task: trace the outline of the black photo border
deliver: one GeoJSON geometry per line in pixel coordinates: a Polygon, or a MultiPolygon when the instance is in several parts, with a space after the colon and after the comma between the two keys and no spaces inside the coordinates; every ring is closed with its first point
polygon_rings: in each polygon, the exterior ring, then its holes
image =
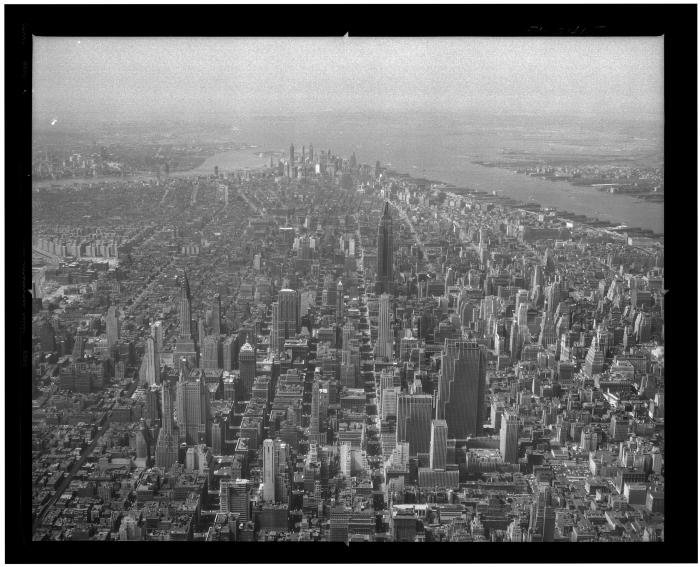
{"type": "Polygon", "coordinates": [[[5,115],[6,119],[5,226],[5,461],[5,560],[9,563],[469,563],[697,563],[697,490],[697,279],[697,5],[630,5],[385,5],[363,4],[337,5],[282,5],[5,5],[5,115]],[[126,545],[92,542],[31,542],[30,468],[31,411],[30,407],[31,311],[30,307],[31,255],[31,36],[342,36],[347,33],[353,36],[664,36],[665,74],[665,248],[666,316],[672,321],[666,331],[666,370],[672,388],[666,394],[666,469],[672,481],[666,484],[665,542],[652,544],[599,544],[582,548],[573,546],[542,550],[528,546],[443,543],[438,549],[426,544],[347,545],[332,543],[279,543],[273,545],[245,544],[158,545],[150,542],[132,542],[126,545]]]}

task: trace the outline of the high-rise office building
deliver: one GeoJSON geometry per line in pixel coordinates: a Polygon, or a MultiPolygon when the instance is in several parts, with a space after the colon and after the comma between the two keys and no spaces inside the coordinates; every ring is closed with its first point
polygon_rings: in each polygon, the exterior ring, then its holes
{"type": "Polygon", "coordinates": [[[274,355],[283,349],[285,340],[289,338],[293,338],[299,330],[300,322],[300,295],[295,290],[289,289],[281,289],[278,296],[278,301],[272,304],[272,326],[270,338],[270,350],[274,355]]]}
{"type": "Polygon", "coordinates": [[[151,336],[146,338],[146,346],[139,373],[140,383],[150,385],[160,383],[160,355],[159,355],[155,339],[151,336]]]}
{"type": "Polygon", "coordinates": [[[500,449],[502,460],[506,463],[512,464],[517,463],[518,459],[519,422],[517,416],[506,413],[501,417],[500,442],[500,449]]]}
{"type": "Polygon", "coordinates": [[[212,309],[212,314],[211,333],[214,335],[221,335],[221,302],[220,295],[216,294],[214,297],[212,309]]]}
{"type": "Polygon", "coordinates": [[[380,296],[379,303],[378,330],[377,347],[377,356],[382,358],[389,359],[393,358],[393,335],[391,325],[391,296],[385,293],[380,296]]]}
{"type": "Polygon", "coordinates": [[[111,306],[108,310],[106,318],[106,330],[108,345],[111,348],[117,343],[120,337],[120,327],[119,314],[115,306],[111,306]]]}
{"type": "Polygon", "coordinates": [[[180,304],[179,317],[180,315],[180,330],[179,335],[182,337],[192,338],[191,325],[191,297],[190,288],[186,272],[183,272],[183,279],[181,287],[180,304]]]}
{"type": "Polygon", "coordinates": [[[512,362],[519,360],[521,348],[521,335],[519,326],[516,318],[513,318],[510,330],[509,343],[509,351],[512,362]]]}
{"type": "Polygon", "coordinates": [[[384,207],[383,214],[378,226],[377,249],[377,269],[376,294],[389,293],[393,293],[393,231],[392,220],[387,200],[384,207]]]}
{"type": "Polygon", "coordinates": [[[206,323],[205,318],[200,316],[197,322],[197,343],[200,349],[207,334],[206,331],[206,323]]]}
{"type": "Polygon", "coordinates": [[[584,367],[584,372],[586,376],[591,377],[595,374],[601,373],[604,367],[605,360],[604,359],[604,354],[598,343],[598,338],[596,335],[592,341],[585,358],[584,367]]]}
{"type": "Polygon", "coordinates": [[[528,314],[529,304],[527,301],[519,303],[517,311],[513,315],[517,317],[517,321],[518,325],[521,330],[527,328],[528,320],[528,314]]]}
{"type": "Polygon", "coordinates": [[[320,430],[323,424],[321,418],[321,391],[319,381],[316,379],[313,384],[312,391],[311,412],[309,434],[309,442],[324,445],[326,442],[326,432],[320,430]]]}
{"type": "Polygon", "coordinates": [[[163,380],[161,391],[162,400],[161,404],[162,412],[162,425],[158,437],[156,448],[156,466],[168,470],[178,461],[178,448],[179,446],[178,435],[174,427],[173,411],[174,409],[174,394],[172,385],[169,380],[163,380]]]}
{"type": "Polygon", "coordinates": [[[277,455],[275,449],[275,445],[273,439],[265,439],[263,443],[263,499],[267,502],[275,502],[275,481],[277,470],[277,455]]]}
{"type": "Polygon", "coordinates": [[[294,146],[292,143],[290,146],[289,154],[289,158],[290,164],[292,164],[293,165],[295,161],[295,151],[294,146]]]}
{"type": "Polygon", "coordinates": [[[336,320],[340,325],[344,316],[344,293],[342,281],[339,281],[337,285],[336,292],[336,320]]]}
{"type": "Polygon", "coordinates": [[[147,426],[144,418],[140,418],[139,427],[136,436],[136,458],[149,460],[151,453],[151,439],[150,432],[147,426]]]}
{"type": "Polygon", "coordinates": [[[158,350],[158,352],[162,352],[163,346],[163,342],[164,338],[162,321],[159,320],[151,324],[151,336],[154,338],[156,347],[158,350]]]}
{"type": "Polygon", "coordinates": [[[205,337],[203,344],[202,365],[202,369],[214,369],[223,368],[221,341],[219,334],[213,334],[205,337]]]}
{"type": "Polygon", "coordinates": [[[446,339],[442,359],[437,397],[437,419],[445,419],[452,438],[463,439],[470,435],[480,435],[482,427],[484,399],[486,387],[486,353],[479,345],[461,340],[446,339]]]}
{"type": "Polygon", "coordinates": [[[411,455],[429,452],[430,443],[432,412],[432,396],[421,394],[414,395],[410,394],[400,394],[397,399],[397,416],[396,443],[408,442],[411,455]]]}
{"type": "Polygon", "coordinates": [[[196,366],[197,362],[197,348],[192,336],[191,322],[191,297],[189,284],[186,272],[184,272],[182,281],[179,307],[180,325],[179,334],[176,344],[174,360],[176,370],[180,371],[180,363],[184,359],[192,366],[196,366]]]}
{"type": "Polygon", "coordinates": [[[255,350],[248,341],[241,348],[239,352],[240,389],[241,400],[246,400],[250,399],[251,393],[256,371],[256,357],[255,350]]]}
{"type": "Polygon", "coordinates": [[[279,303],[276,301],[271,304],[271,318],[270,341],[270,355],[277,355],[281,349],[280,338],[280,314],[279,303]]]}
{"type": "Polygon", "coordinates": [[[444,469],[446,465],[448,428],[446,420],[433,420],[431,424],[430,455],[430,469],[444,469]]]}
{"type": "Polygon", "coordinates": [[[239,521],[247,521],[251,519],[250,508],[250,481],[246,479],[236,479],[234,480],[222,480],[220,484],[220,511],[226,513],[235,513],[239,514],[239,521]]]}
{"type": "Polygon", "coordinates": [[[194,445],[202,443],[210,445],[210,430],[211,420],[210,413],[209,394],[204,377],[200,375],[193,379],[185,376],[186,372],[182,372],[177,385],[177,414],[180,436],[181,440],[189,445],[194,445]]]}
{"type": "Polygon", "coordinates": [[[226,371],[232,371],[235,367],[235,356],[236,336],[229,336],[225,338],[222,347],[222,355],[223,369],[226,371]]]}

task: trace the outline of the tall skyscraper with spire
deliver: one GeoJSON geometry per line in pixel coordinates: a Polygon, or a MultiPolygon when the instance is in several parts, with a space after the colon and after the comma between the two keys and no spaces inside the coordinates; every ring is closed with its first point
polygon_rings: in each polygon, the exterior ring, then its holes
{"type": "Polygon", "coordinates": [[[389,202],[385,202],[383,214],[378,226],[377,263],[377,277],[375,289],[377,294],[388,293],[393,293],[393,228],[391,215],[389,209],[389,202]]]}
{"type": "Polygon", "coordinates": [[[162,426],[160,430],[156,446],[156,466],[168,470],[177,462],[178,456],[178,436],[174,430],[174,422],[173,417],[174,401],[173,390],[169,380],[165,380],[162,385],[162,426]]]}
{"type": "Polygon", "coordinates": [[[344,293],[342,281],[339,281],[337,285],[336,292],[336,317],[338,324],[342,324],[342,322],[344,315],[344,293]]]}
{"type": "Polygon", "coordinates": [[[179,306],[180,326],[179,335],[176,344],[176,355],[174,359],[176,370],[179,370],[180,361],[184,358],[193,366],[197,366],[197,347],[192,337],[191,320],[191,296],[189,283],[186,272],[183,272],[183,277],[181,285],[181,290],[179,306]]]}
{"type": "Polygon", "coordinates": [[[309,442],[324,445],[326,442],[326,433],[321,431],[320,406],[320,385],[318,380],[315,380],[313,384],[312,392],[311,413],[309,435],[309,442]]]}
{"type": "Polygon", "coordinates": [[[213,301],[212,314],[211,333],[214,335],[221,335],[221,299],[219,294],[216,294],[213,301]]]}
{"type": "Polygon", "coordinates": [[[183,271],[183,278],[181,286],[180,303],[180,308],[179,312],[180,320],[180,337],[184,337],[191,338],[192,334],[191,329],[191,296],[189,282],[187,276],[186,271],[183,271]]]}

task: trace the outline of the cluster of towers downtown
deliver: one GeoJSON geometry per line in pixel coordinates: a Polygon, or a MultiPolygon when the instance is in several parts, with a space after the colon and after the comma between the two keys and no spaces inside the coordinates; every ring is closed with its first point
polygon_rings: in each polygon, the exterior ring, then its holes
{"type": "MultiPolygon", "coordinates": [[[[428,472],[444,473],[449,444],[480,434],[484,415],[486,355],[478,345],[464,339],[446,339],[440,358],[441,368],[435,395],[424,394],[419,383],[406,391],[382,378],[379,397],[395,409],[397,451],[407,456],[427,456],[429,464],[428,472]]],[[[174,383],[160,376],[158,354],[163,339],[157,335],[148,338],[141,377],[148,384],[161,384],[162,427],[158,433],[155,454],[156,466],[168,469],[178,461],[179,447],[211,443],[211,419],[207,386],[204,374],[193,370],[210,358],[214,368],[221,365],[215,362],[220,330],[220,304],[217,296],[214,305],[213,335],[205,336],[200,327],[200,345],[193,339],[190,286],[185,272],[182,279],[179,303],[180,326],[173,360],[180,378],[174,383]]],[[[377,242],[377,267],[375,287],[379,308],[375,360],[385,369],[394,361],[393,305],[394,297],[393,227],[390,204],[386,202],[378,225],[377,242]]],[[[282,289],[272,307],[272,323],[270,331],[270,354],[278,353],[287,339],[292,338],[300,331],[300,295],[296,290],[282,289]]],[[[263,496],[266,501],[275,501],[275,472],[280,451],[271,438],[262,443],[263,463],[263,496]]],[[[249,336],[238,352],[241,394],[250,396],[256,372],[256,351],[249,336]]],[[[352,359],[352,324],[343,325],[343,350],[341,384],[351,386],[358,385],[359,361],[352,359]]],[[[313,378],[309,440],[313,444],[325,444],[327,438],[319,420],[320,390],[318,375],[313,378]]],[[[503,420],[502,451],[507,461],[516,460],[518,425],[507,417],[503,420]]],[[[343,288],[340,282],[336,290],[336,320],[341,326],[344,318],[343,288]]]]}

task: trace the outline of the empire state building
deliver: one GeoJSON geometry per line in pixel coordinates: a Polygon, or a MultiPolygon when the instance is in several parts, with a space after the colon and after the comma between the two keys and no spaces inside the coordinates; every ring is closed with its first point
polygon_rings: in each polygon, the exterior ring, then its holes
{"type": "Polygon", "coordinates": [[[378,294],[386,293],[393,294],[393,234],[392,219],[389,210],[389,203],[385,202],[383,214],[378,226],[377,265],[377,275],[375,291],[378,294]]]}
{"type": "Polygon", "coordinates": [[[185,359],[193,368],[197,363],[197,347],[192,337],[191,326],[191,297],[189,284],[186,272],[184,272],[182,282],[180,300],[180,326],[179,335],[176,343],[174,365],[175,369],[179,371],[182,360],[185,359]]]}

